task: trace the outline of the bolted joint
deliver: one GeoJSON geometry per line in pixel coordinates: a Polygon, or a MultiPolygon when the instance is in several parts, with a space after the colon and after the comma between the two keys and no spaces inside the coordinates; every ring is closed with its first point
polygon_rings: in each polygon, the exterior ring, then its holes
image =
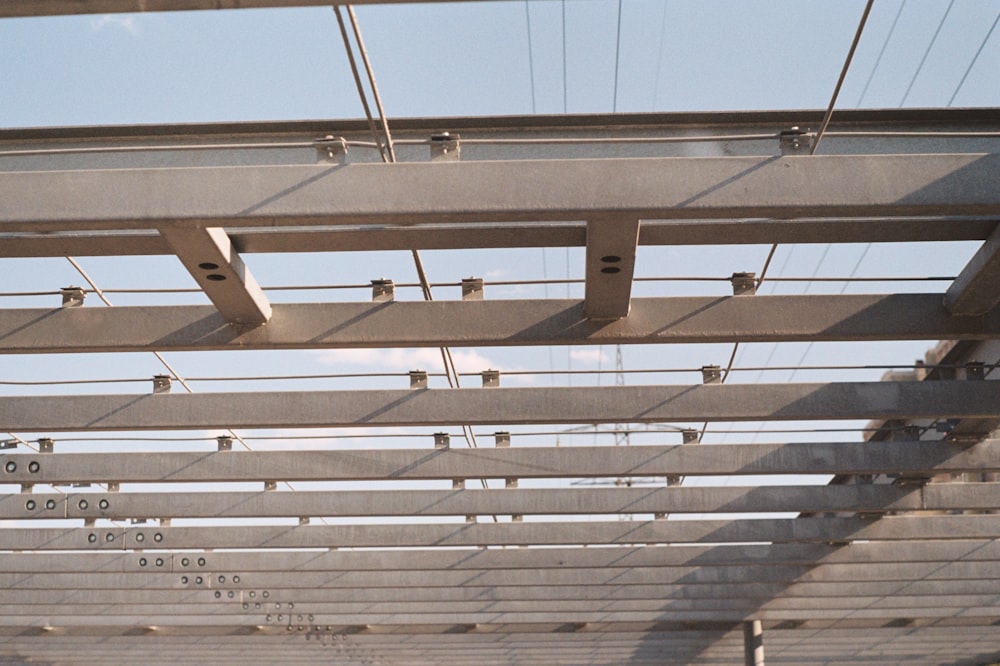
{"type": "Polygon", "coordinates": [[[54,440],[50,438],[39,438],[37,441],[40,453],[54,453],[54,440]]]}
{"type": "Polygon", "coordinates": [[[373,302],[389,302],[394,301],[394,284],[393,280],[381,278],[371,280],[372,290],[372,298],[373,302]]]}
{"type": "Polygon", "coordinates": [[[430,149],[430,157],[431,161],[456,161],[460,160],[461,154],[460,135],[447,132],[441,132],[431,136],[429,141],[430,149]]]}
{"type": "Polygon", "coordinates": [[[978,361],[973,361],[965,364],[965,378],[968,380],[981,380],[985,379],[985,363],[978,361]]]}
{"type": "Polygon", "coordinates": [[[426,389],[428,386],[428,372],[421,370],[413,370],[409,372],[410,384],[410,389],[426,389]]]}
{"type": "Polygon", "coordinates": [[[722,378],[721,367],[717,365],[706,365],[701,368],[703,384],[722,384],[722,378]]]}
{"type": "Polygon", "coordinates": [[[440,432],[442,433],[434,433],[434,445],[436,449],[450,449],[450,435],[447,433],[440,432]]]}
{"type": "Polygon", "coordinates": [[[343,164],[347,162],[348,150],[347,140],[343,137],[337,137],[330,135],[314,140],[314,145],[317,152],[317,161],[322,162],[333,162],[343,164]]]}
{"type": "Polygon", "coordinates": [[[730,279],[734,296],[748,295],[755,295],[758,284],[755,272],[734,272],[730,279]]]}
{"type": "Polygon", "coordinates": [[[168,375],[159,374],[153,376],[153,394],[166,394],[171,392],[171,386],[172,378],[168,375]]]}
{"type": "Polygon", "coordinates": [[[481,372],[482,380],[482,388],[496,388],[500,386],[500,372],[497,370],[488,369],[481,372]]]}
{"type": "Polygon", "coordinates": [[[83,288],[72,286],[61,288],[60,292],[62,297],[62,308],[77,307],[83,307],[86,296],[86,293],[83,288]]]}
{"type": "Polygon", "coordinates": [[[232,449],[233,437],[224,435],[216,438],[217,439],[218,451],[231,451],[232,449]]]}
{"type": "Polygon", "coordinates": [[[804,130],[797,126],[782,130],[779,134],[779,148],[782,155],[799,155],[808,154],[813,142],[815,134],[808,130],[804,130]]]}
{"type": "Polygon", "coordinates": [[[462,290],[462,300],[483,300],[484,296],[484,282],[482,278],[468,277],[470,278],[463,278],[461,282],[462,290]]]}

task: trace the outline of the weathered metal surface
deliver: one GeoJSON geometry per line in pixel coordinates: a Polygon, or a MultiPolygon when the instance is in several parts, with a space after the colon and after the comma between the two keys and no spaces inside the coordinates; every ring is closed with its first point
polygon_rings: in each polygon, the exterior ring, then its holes
{"type": "Polygon", "coordinates": [[[563,447],[447,448],[329,451],[241,451],[200,453],[180,452],[23,454],[14,459],[17,469],[0,471],[0,479],[12,483],[161,483],[267,481],[332,481],[499,478],[557,478],[684,475],[837,474],[897,474],[980,472],[1000,472],[1000,440],[986,440],[974,444],[950,442],[834,442],[693,446],[563,447]]]}
{"type": "Polygon", "coordinates": [[[1000,505],[1000,484],[937,484],[926,487],[880,485],[857,485],[737,487],[675,487],[534,489],[529,488],[430,490],[350,490],[279,492],[196,492],[143,493],[137,492],[65,494],[0,495],[0,519],[41,519],[82,518],[86,519],[298,517],[459,516],[499,514],[588,515],[642,513],[753,513],[845,511],[868,512],[989,510],[1000,505]],[[56,509],[47,509],[45,504],[55,502],[56,509]]]}
{"type": "Polygon", "coordinates": [[[256,349],[309,349],[351,347],[500,346],[563,344],[632,344],[730,342],[768,342],[802,340],[976,339],[1000,337],[1000,312],[982,317],[955,316],[946,311],[942,294],[903,294],[895,295],[839,295],[719,297],[632,298],[629,317],[613,322],[587,320],[582,301],[560,299],[307,304],[274,304],[269,325],[255,328],[232,326],[210,306],[184,306],[0,310],[0,353],[71,353],[109,351],[256,349]]]}
{"type": "Polygon", "coordinates": [[[642,423],[678,421],[933,418],[946,417],[995,418],[1000,404],[1000,381],[955,381],[951,382],[849,382],[824,384],[680,385],[648,386],[390,390],[119,395],[92,395],[0,398],[0,429],[17,431],[154,430],[241,427],[253,428],[473,424],[596,423],[642,423]]]}
{"type": "Polygon", "coordinates": [[[179,226],[270,226],[397,224],[456,222],[565,221],[617,216],[635,219],[681,219],[989,215],[1000,215],[1000,195],[994,185],[1000,177],[1000,154],[977,154],[781,157],[745,157],[549,160],[514,162],[446,162],[391,164],[310,165],[14,172],[0,172],[0,198],[13,204],[0,210],[0,232],[106,229],[143,229],[179,226]],[[115,198],[102,196],[110,190],[119,193],[115,198]]]}

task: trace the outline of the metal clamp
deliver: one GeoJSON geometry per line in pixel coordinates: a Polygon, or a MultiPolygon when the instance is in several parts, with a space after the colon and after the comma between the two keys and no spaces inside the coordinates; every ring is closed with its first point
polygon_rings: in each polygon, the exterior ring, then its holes
{"type": "Polygon", "coordinates": [[[722,384],[722,375],[720,366],[716,365],[706,365],[701,368],[703,384],[722,384]]]}
{"type": "Polygon", "coordinates": [[[413,370],[409,372],[410,384],[410,389],[426,389],[428,386],[428,372],[421,370],[413,370]]]}
{"type": "Polygon", "coordinates": [[[808,130],[803,130],[798,126],[794,126],[788,129],[782,130],[779,134],[779,147],[782,155],[796,155],[807,154],[812,146],[814,134],[808,130]]]}
{"type": "Polygon", "coordinates": [[[434,433],[434,445],[436,449],[446,449],[450,448],[450,435],[447,433],[440,432],[442,433],[434,433]]]}
{"type": "Polygon", "coordinates": [[[461,154],[460,135],[447,132],[442,132],[431,136],[429,141],[430,149],[430,157],[431,161],[456,161],[460,160],[461,154]]]}
{"type": "Polygon", "coordinates": [[[373,302],[389,302],[394,301],[394,282],[389,279],[380,278],[371,280],[372,290],[372,298],[373,302]]]}
{"type": "Polygon", "coordinates": [[[484,282],[482,278],[468,277],[470,278],[463,278],[461,282],[462,286],[462,300],[483,300],[484,296],[484,282]]]}
{"type": "Polygon", "coordinates": [[[481,371],[482,383],[482,388],[496,388],[500,386],[500,371],[492,369],[481,371]]]}
{"type": "Polygon", "coordinates": [[[62,303],[62,308],[77,307],[83,307],[86,296],[86,293],[83,288],[74,286],[69,286],[61,289],[62,303]]]}
{"type": "Polygon", "coordinates": [[[749,295],[755,295],[757,289],[758,283],[755,272],[734,272],[730,279],[732,286],[734,296],[749,295]]]}
{"type": "Polygon", "coordinates": [[[328,162],[346,163],[348,152],[348,146],[345,138],[328,135],[314,141],[317,152],[317,160],[328,162]]]}
{"type": "Polygon", "coordinates": [[[171,392],[171,386],[172,378],[168,375],[158,374],[160,375],[154,375],[153,380],[153,394],[166,394],[171,392]]]}

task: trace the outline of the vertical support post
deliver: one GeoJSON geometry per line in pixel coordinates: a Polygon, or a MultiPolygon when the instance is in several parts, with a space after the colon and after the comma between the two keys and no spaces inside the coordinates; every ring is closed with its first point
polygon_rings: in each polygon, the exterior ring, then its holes
{"type": "Polygon", "coordinates": [[[763,635],[761,621],[757,620],[743,622],[745,666],[765,666],[764,656],[763,635]]]}

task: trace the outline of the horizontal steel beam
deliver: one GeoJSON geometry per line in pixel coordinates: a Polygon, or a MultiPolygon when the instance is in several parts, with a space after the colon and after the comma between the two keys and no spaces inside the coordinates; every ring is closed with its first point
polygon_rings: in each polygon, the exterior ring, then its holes
{"type": "MultiPolygon", "coordinates": [[[[322,572],[397,570],[403,571],[485,569],[511,570],[552,568],[708,567],[745,565],[766,566],[840,564],[874,564],[965,561],[1000,562],[1000,541],[984,539],[961,541],[936,541],[913,539],[902,548],[896,542],[856,543],[845,546],[818,543],[796,544],[688,546],[681,548],[654,546],[514,548],[335,551],[206,552],[200,553],[155,550],[135,552],[35,553],[0,553],[0,571],[11,573],[63,573],[164,571],[213,575],[226,571],[257,572],[307,571],[322,572]],[[157,557],[165,559],[159,567],[154,562],[157,557]]],[[[907,589],[906,594],[942,594],[943,588],[924,588],[920,593],[907,589]]],[[[993,580],[990,587],[962,593],[986,593],[995,588],[1000,592],[1000,580],[993,580]]],[[[810,595],[825,596],[836,591],[829,590],[822,594],[815,590],[810,595]]]]}
{"type": "Polygon", "coordinates": [[[945,305],[953,314],[972,316],[978,316],[997,308],[1000,298],[1000,289],[997,285],[1000,280],[1000,228],[998,228],[977,252],[948,289],[945,298],[945,305]]]}
{"type": "MultiPolygon", "coordinates": [[[[5,0],[0,11],[0,17],[34,17],[58,15],[121,13],[211,10],[274,8],[301,7],[330,7],[329,3],[317,0],[105,0],[5,0]]],[[[351,4],[359,5],[376,4],[412,4],[428,0],[357,0],[351,4]]]]}
{"type": "MultiPolygon", "coordinates": [[[[380,614],[425,615],[432,622],[438,614],[479,613],[618,613],[737,612],[796,611],[806,618],[820,612],[849,610],[857,608],[880,611],[893,618],[917,611],[948,608],[954,613],[966,608],[982,608],[994,603],[997,595],[978,594],[932,597],[862,595],[856,598],[777,598],[768,600],[748,598],[605,600],[497,600],[449,601],[429,600],[416,602],[396,601],[381,602],[359,601],[348,595],[319,602],[294,601],[290,618],[294,624],[301,615],[304,622],[310,622],[306,616],[314,616],[312,623],[325,621],[327,617],[341,618],[346,615],[380,614]]],[[[168,618],[175,622],[187,617],[199,617],[211,622],[225,616],[229,621],[266,621],[266,615],[281,615],[289,620],[285,602],[248,602],[245,595],[236,595],[231,599],[223,593],[214,603],[185,603],[171,604],[152,600],[131,604],[19,604],[5,603],[4,618],[70,615],[85,618],[108,615],[138,618],[154,615],[168,618]]]]}
{"type": "MultiPolygon", "coordinates": [[[[490,588],[496,586],[610,586],[681,584],[717,586],[730,583],[858,582],[931,580],[935,581],[978,580],[993,576],[997,566],[995,562],[927,562],[923,563],[795,565],[737,565],[726,567],[632,567],[624,569],[587,568],[560,568],[525,570],[468,569],[456,571],[349,571],[332,575],[328,572],[295,571],[279,572],[246,572],[232,571],[214,572],[213,576],[151,570],[142,572],[54,573],[36,574],[0,573],[0,583],[7,589],[28,589],[131,588],[142,586],[149,589],[232,590],[290,588],[341,590],[384,587],[457,587],[490,588]]],[[[987,612],[1000,615],[1000,607],[994,607],[987,612]]]]}
{"type": "Polygon", "coordinates": [[[517,346],[559,344],[606,344],[748,342],[815,340],[979,339],[1000,337],[1000,312],[981,317],[956,316],[946,311],[942,294],[903,294],[895,295],[843,295],[633,298],[629,317],[613,322],[587,320],[581,300],[523,300],[302,304],[274,304],[269,325],[248,330],[230,325],[212,306],[185,306],[0,310],[0,353],[58,353],[243,349],[317,349],[355,347],[517,346]]]}
{"type": "Polygon", "coordinates": [[[162,527],[27,528],[14,526],[0,531],[0,550],[121,551],[125,549],[255,549],[338,548],[449,547],[604,544],[609,545],[683,543],[715,543],[738,544],[769,542],[794,543],[836,543],[860,540],[906,541],[1000,538],[1000,516],[988,515],[932,516],[889,516],[880,519],[820,517],[790,519],[609,521],[494,523],[490,522],[438,524],[320,525],[293,526],[285,525],[162,527]]]}
{"type": "Polygon", "coordinates": [[[2,482],[24,484],[59,483],[165,483],[271,481],[443,480],[483,478],[571,478],[594,477],[795,474],[926,474],[1000,471],[1000,440],[985,440],[973,445],[943,441],[893,441],[685,446],[649,446],[539,447],[297,451],[229,451],[205,453],[176,452],[27,454],[4,458],[15,466],[0,472],[2,482]]]}
{"type": "Polygon", "coordinates": [[[572,221],[612,216],[639,219],[696,219],[909,216],[994,216],[1000,214],[1000,194],[994,186],[1000,176],[1000,154],[858,156],[666,158],[468,162],[180,168],[0,173],[0,199],[11,203],[0,211],[0,232],[219,226],[276,226],[445,223],[452,222],[572,221]]]}
{"type": "Polygon", "coordinates": [[[697,385],[467,389],[284,392],[0,397],[0,430],[19,432],[198,429],[237,427],[248,428],[398,426],[436,426],[448,424],[626,423],[773,420],[951,418],[994,418],[1000,410],[1000,381],[951,381],[947,382],[853,382],[816,384],[697,385]]]}
{"type": "MultiPolygon", "coordinates": [[[[639,232],[639,246],[681,246],[685,245],[895,242],[985,240],[998,224],[995,218],[875,218],[868,219],[684,221],[644,221],[639,232]]],[[[377,251],[386,250],[555,247],[579,247],[585,245],[585,223],[537,224],[515,224],[490,225],[426,225],[402,227],[284,229],[228,229],[233,244],[243,253],[377,251]]],[[[123,231],[97,232],[19,233],[0,235],[0,257],[99,256],[159,255],[172,254],[171,248],[158,233],[150,231],[123,231]]]]}
{"type": "Polygon", "coordinates": [[[674,487],[448,490],[372,490],[223,492],[151,493],[22,494],[0,495],[0,519],[45,519],[82,518],[86,519],[171,518],[336,517],[513,515],[539,514],[543,515],[688,513],[869,512],[990,510],[1000,505],[1000,484],[941,484],[916,487],[909,485],[848,485],[741,487],[674,487]]]}
{"type": "MultiPolygon", "coordinates": [[[[576,600],[581,601],[655,600],[663,603],[676,599],[688,600],[730,598],[751,599],[760,603],[775,598],[848,599],[870,596],[890,599],[896,596],[934,600],[981,595],[1000,596],[1000,583],[993,578],[979,581],[944,580],[939,581],[824,582],[786,583],[728,583],[720,585],[686,585],[682,583],[644,586],[629,585],[613,586],[562,586],[418,587],[414,586],[350,589],[350,601],[375,603],[394,602],[427,602],[576,600]]],[[[115,587],[104,589],[16,589],[4,591],[4,602],[10,604],[62,604],[68,606],[99,604],[141,604],[146,603],[187,604],[194,608],[229,601],[228,590],[218,597],[209,589],[148,589],[140,584],[136,587],[115,587]]],[[[234,591],[233,600],[249,604],[256,611],[256,604],[293,603],[298,604],[330,602],[330,594],[328,590],[274,587],[266,589],[249,587],[234,591]]]]}

